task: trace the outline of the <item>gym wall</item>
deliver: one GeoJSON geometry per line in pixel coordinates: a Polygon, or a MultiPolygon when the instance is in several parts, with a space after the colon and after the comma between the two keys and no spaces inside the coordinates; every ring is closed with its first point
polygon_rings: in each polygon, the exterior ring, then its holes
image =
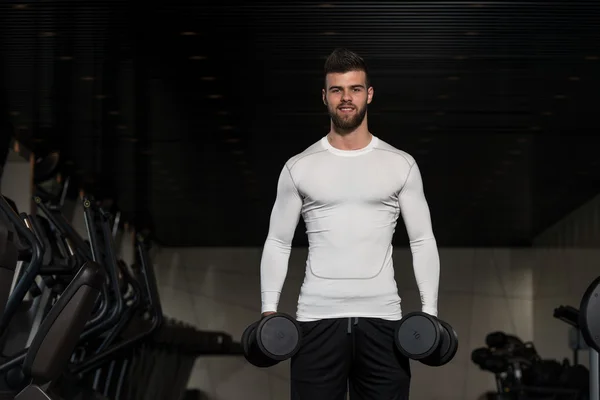
{"type": "Polygon", "coordinates": [[[567,248],[571,247],[584,248],[597,248],[600,241],[600,194],[591,200],[575,210],[541,234],[534,241],[535,247],[552,247],[567,248]]]}

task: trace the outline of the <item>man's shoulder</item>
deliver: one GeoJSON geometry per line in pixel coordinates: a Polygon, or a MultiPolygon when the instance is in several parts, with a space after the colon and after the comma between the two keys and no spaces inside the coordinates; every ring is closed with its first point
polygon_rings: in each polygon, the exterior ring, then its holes
{"type": "Polygon", "coordinates": [[[301,152],[294,155],[289,158],[286,163],[287,166],[290,170],[300,162],[304,160],[308,160],[312,156],[326,152],[326,149],[322,146],[321,141],[323,139],[319,139],[319,140],[313,143],[306,148],[301,152]]]}
{"type": "Polygon", "coordinates": [[[387,142],[382,140],[378,138],[378,142],[374,149],[388,155],[391,157],[403,162],[406,162],[411,167],[416,161],[414,157],[409,153],[405,151],[393,146],[387,142]]]}

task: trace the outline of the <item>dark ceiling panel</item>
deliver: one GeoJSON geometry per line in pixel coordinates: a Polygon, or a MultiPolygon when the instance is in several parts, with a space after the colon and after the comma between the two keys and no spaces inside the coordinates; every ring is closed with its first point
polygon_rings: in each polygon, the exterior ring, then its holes
{"type": "MultiPolygon", "coordinates": [[[[367,59],[376,96],[368,111],[371,131],[389,143],[412,154],[420,164],[440,246],[495,246],[528,245],[532,237],[599,192],[597,103],[600,90],[600,3],[579,1],[477,2],[420,1],[270,2],[243,3],[181,0],[140,7],[129,1],[48,1],[25,4],[3,3],[2,16],[4,85],[7,90],[6,110],[22,141],[40,150],[59,147],[77,184],[115,194],[125,222],[152,218],[156,238],[165,245],[211,246],[228,245],[261,246],[266,235],[278,176],[285,161],[326,134],[330,123],[321,99],[323,59],[336,47],[344,45],[367,59]]],[[[295,243],[305,245],[304,225],[300,222],[295,243]]],[[[395,244],[406,245],[406,232],[399,226],[395,244]]]]}

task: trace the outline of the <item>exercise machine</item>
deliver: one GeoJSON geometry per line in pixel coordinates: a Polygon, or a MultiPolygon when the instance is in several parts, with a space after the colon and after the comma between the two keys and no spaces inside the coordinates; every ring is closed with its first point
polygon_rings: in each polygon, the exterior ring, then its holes
{"type": "Polygon", "coordinates": [[[541,399],[566,400],[600,400],[600,373],[598,356],[600,349],[600,276],[590,284],[583,295],[578,308],[567,305],[561,305],[554,310],[553,316],[571,326],[569,337],[569,346],[573,353],[573,359],[556,360],[544,359],[539,355],[532,342],[523,342],[518,337],[501,332],[492,332],[486,336],[486,346],[474,350],[471,357],[473,362],[482,369],[493,373],[496,377],[497,392],[487,394],[489,400],[518,400],[541,399]],[[589,352],[589,369],[579,363],[579,354],[581,350],[589,352]]]}
{"type": "Polygon", "coordinates": [[[115,218],[91,197],[82,197],[88,238],[81,237],[62,214],[60,204],[37,194],[33,198],[39,212],[35,215],[21,214],[11,200],[0,195],[0,340],[0,398],[24,400],[50,399],[54,400],[97,399],[175,399],[192,398],[195,392],[187,392],[186,387],[196,358],[206,355],[239,356],[243,354],[240,344],[233,341],[228,333],[200,330],[163,315],[156,279],[149,255],[150,242],[141,233],[135,236],[136,260],[131,266],[118,258],[114,242],[115,218]]]}
{"type": "Polygon", "coordinates": [[[600,368],[599,363],[600,341],[600,277],[598,277],[588,286],[581,299],[579,309],[569,306],[560,306],[554,310],[554,317],[559,319],[572,326],[572,332],[570,338],[570,347],[574,352],[574,359],[577,360],[577,352],[580,350],[587,350],[589,355],[589,400],[600,400],[600,368]]]}

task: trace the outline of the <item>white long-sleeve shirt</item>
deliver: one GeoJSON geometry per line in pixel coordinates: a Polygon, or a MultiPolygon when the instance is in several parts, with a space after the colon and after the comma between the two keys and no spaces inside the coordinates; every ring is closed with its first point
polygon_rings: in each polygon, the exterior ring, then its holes
{"type": "Polygon", "coordinates": [[[422,302],[422,311],[437,316],[437,306],[440,269],[439,255],[432,227],[429,208],[424,193],[420,171],[413,157],[373,136],[370,143],[360,150],[341,150],[333,147],[325,137],[287,161],[279,176],[276,199],[271,214],[270,225],[261,260],[261,284],[262,312],[277,311],[281,292],[286,278],[294,233],[301,215],[305,222],[309,244],[305,275],[299,298],[296,317],[298,321],[309,321],[327,318],[368,317],[397,320],[402,316],[400,299],[394,275],[392,239],[398,218],[401,214],[409,237],[415,275],[422,302]]]}

